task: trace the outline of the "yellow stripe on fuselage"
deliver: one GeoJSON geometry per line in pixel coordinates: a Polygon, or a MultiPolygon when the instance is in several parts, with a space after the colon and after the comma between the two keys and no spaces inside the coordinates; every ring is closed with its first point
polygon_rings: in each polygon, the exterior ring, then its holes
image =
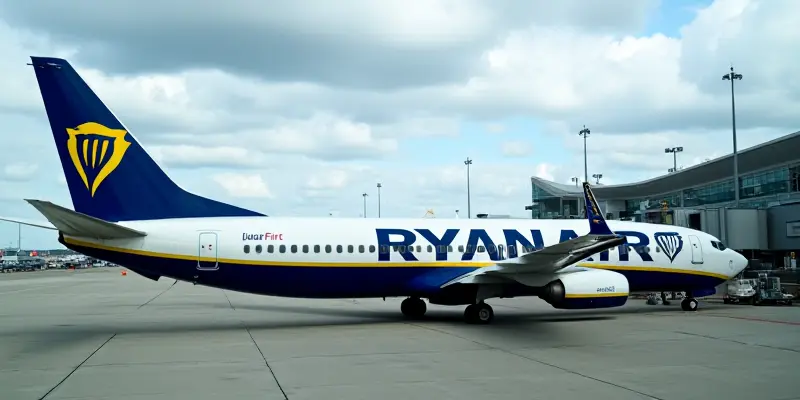
{"type": "MultiPolygon", "coordinates": [[[[414,268],[419,267],[435,267],[439,268],[456,267],[483,268],[497,264],[491,261],[428,261],[406,262],[310,262],[268,261],[202,257],[180,254],[174,254],[132,249],[116,247],[64,237],[65,242],[73,245],[126,254],[169,259],[210,262],[257,266],[296,267],[337,267],[341,268],[392,267],[414,268]]],[[[706,271],[640,266],[595,263],[585,262],[576,265],[582,267],[618,271],[637,271],[688,274],[713,277],[725,280],[730,279],[727,276],[706,271]]]]}
{"type": "Polygon", "coordinates": [[[592,293],[588,294],[566,294],[564,298],[602,298],[621,297],[625,297],[629,296],[629,293],[592,293]]]}

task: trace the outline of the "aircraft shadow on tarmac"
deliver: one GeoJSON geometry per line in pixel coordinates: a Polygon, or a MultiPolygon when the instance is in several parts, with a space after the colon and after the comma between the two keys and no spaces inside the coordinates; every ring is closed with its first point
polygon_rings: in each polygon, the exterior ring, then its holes
{"type": "MultiPolygon", "coordinates": [[[[233,304],[235,310],[261,311],[272,313],[315,315],[327,317],[364,318],[370,319],[370,321],[341,321],[342,324],[359,323],[373,323],[377,322],[388,323],[394,322],[401,323],[409,323],[440,322],[464,324],[463,310],[459,308],[445,309],[429,309],[421,319],[407,319],[397,310],[375,310],[364,308],[357,304],[353,304],[351,308],[340,308],[281,305],[261,304],[257,305],[249,304],[233,304]]],[[[558,315],[515,311],[502,316],[497,310],[495,318],[490,326],[499,325],[516,325],[543,322],[553,322],[558,321],[567,322],[614,319],[611,315],[595,315],[572,313],[565,313],[558,315]]],[[[229,305],[215,303],[206,305],[217,308],[230,308],[229,305]]],[[[507,307],[500,307],[499,311],[507,307]]],[[[332,321],[326,321],[326,325],[332,321]]]]}
{"type": "MultiPolygon", "coordinates": [[[[217,321],[205,319],[203,314],[187,315],[177,320],[166,322],[155,317],[151,321],[147,315],[147,309],[158,311],[158,304],[151,304],[136,313],[135,318],[119,319],[126,314],[109,315],[109,321],[86,320],[76,323],[24,328],[16,331],[5,330],[0,337],[24,337],[25,344],[17,349],[16,355],[11,354],[12,359],[19,355],[45,353],[86,341],[96,341],[114,334],[119,335],[163,334],[172,335],[197,334],[240,330],[261,331],[317,327],[362,326],[390,323],[409,324],[423,328],[449,330],[458,326],[469,329],[484,330],[500,341],[503,336],[516,337],[520,335],[542,335],[549,337],[560,332],[565,323],[577,322],[613,320],[620,315],[641,313],[645,314],[670,312],[680,314],[680,308],[669,306],[641,306],[635,305],[612,310],[576,310],[532,311],[523,307],[497,306],[497,316],[491,325],[477,326],[466,325],[463,321],[462,311],[456,308],[430,309],[423,319],[410,320],[403,317],[398,310],[371,310],[357,304],[352,304],[353,309],[296,305],[254,304],[230,304],[215,303],[194,303],[190,306],[199,310],[211,308],[228,309],[234,312],[241,311],[242,315],[217,321]],[[306,319],[298,315],[322,317],[306,319]],[[283,318],[277,314],[293,314],[283,318]],[[425,325],[432,322],[438,324],[429,327],[425,325]],[[263,319],[259,317],[258,312],[263,312],[263,319]]],[[[574,331],[570,326],[567,331],[574,331]]]]}

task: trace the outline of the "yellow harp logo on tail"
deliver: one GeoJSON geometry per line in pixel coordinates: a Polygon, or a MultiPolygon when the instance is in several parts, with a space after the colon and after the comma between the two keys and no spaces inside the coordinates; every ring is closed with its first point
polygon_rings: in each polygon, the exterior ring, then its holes
{"type": "Polygon", "coordinates": [[[74,129],[66,128],[68,136],[67,147],[71,159],[84,184],[93,197],[98,187],[119,165],[126,151],[130,145],[124,138],[127,132],[122,129],[112,129],[94,122],[88,122],[78,126],[74,129]],[[94,172],[91,179],[87,171],[94,172]]]}

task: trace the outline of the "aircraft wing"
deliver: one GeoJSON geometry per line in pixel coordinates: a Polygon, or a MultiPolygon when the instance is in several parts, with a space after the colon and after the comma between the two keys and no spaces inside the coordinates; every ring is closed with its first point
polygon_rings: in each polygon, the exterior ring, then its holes
{"type": "Polygon", "coordinates": [[[449,282],[441,287],[445,287],[457,283],[478,283],[482,281],[481,276],[514,278],[510,275],[531,274],[551,274],[559,271],[563,273],[576,272],[584,269],[572,266],[576,263],[598,253],[626,243],[626,236],[613,233],[608,226],[593,194],[588,183],[584,182],[583,186],[586,203],[586,213],[590,228],[589,234],[527,253],[515,258],[501,261],[492,266],[478,270],[449,282]]]}

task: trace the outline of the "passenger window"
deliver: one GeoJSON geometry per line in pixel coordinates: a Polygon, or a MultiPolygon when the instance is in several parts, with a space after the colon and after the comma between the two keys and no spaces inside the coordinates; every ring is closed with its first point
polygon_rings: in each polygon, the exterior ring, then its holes
{"type": "Polygon", "coordinates": [[[307,245],[303,245],[302,248],[303,253],[308,253],[309,251],[309,246],[307,245]]]}
{"type": "MultiPolygon", "coordinates": [[[[408,246],[407,247],[407,251],[409,252],[413,252],[414,250],[414,246],[412,245],[408,246]]],[[[406,246],[402,246],[400,247],[404,247],[406,246]]]]}
{"type": "Polygon", "coordinates": [[[448,247],[448,252],[453,252],[453,246],[451,245],[446,246],[448,247]]]}
{"type": "Polygon", "coordinates": [[[422,247],[421,245],[417,245],[416,247],[416,251],[418,252],[422,252],[422,247]]]}
{"type": "Polygon", "coordinates": [[[348,245],[347,250],[348,248],[348,253],[353,253],[354,251],[354,246],[352,245],[348,245]]]}
{"type": "Polygon", "coordinates": [[[398,252],[402,253],[406,252],[406,246],[404,246],[400,245],[402,246],[397,246],[398,252]]]}
{"type": "Polygon", "coordinates": [[[281,253],[285,253],[286,251],[286,246],[284,245],[280,245],[279,248],[279,252],[281,253]]]}
{"type": "Polygon", "coordinates": [[[327,253],[331,253],[332,251],[332,246],[330,245],[326,245],[325,248],[325,252],[327,253]]]}
{"type": "Polygon", "coordinates": [[[359,245],[358,249],[360,254],[365,252],[365,246],[363,245],[359,245]]]}
{"type": "Polygon", "coordinates": [[[341,245],[337,245],[336,249],[338,254],[343,252],[343,246],[341,245]]]}
{"type": "Polygon", "coordinates": [[[487,248],[487,252],[491,254],[495,253],[496,249],[495,245],[488,245],[487,248]]]}
{"type": "Polygon", "coordinates": [[[274,253],[274,245],[268,245],[267,248],[267,252],[270,253],[274,253]]]}
{"type": "Polygon", "coordinates": [[[376,249],[376,246],[374,245],[370,245],[369,247],[369,251],[370,253],[374,253],[376,249]]]}
{"type": "Polygon", "coordinates": [[[261,253],[262,251],[262,245],[256,245],[255,248],[256,253],[261,253]]]}
{"type": "Polygon", "coordinates": [[[464,253],[465,250],[463,245],[459,245],[458,247],[458,251],[462,253],[464,253]]]}
{"type": "Polygon", "coordinates": [[[485,247],[483,245],[479,245],[478,247],[477,245],[477,250],[479,253],[483,253],[485,251],[485,247]]]}
{"type": "Polygon", "coordinates": [[[427,247],[427,252],[432,253],[433,251],[433,246],[429,245],[427,247]]]}
{"type": "Polygon", "coordinates": [[[316,253],[320,253],[321,249],[320,245],[314,245],[314,252],[316,253]]]}
{"type": "Polygon", "coordinates": [[[249,253],[250,251],[250,245],[244,245],[244,249],[243,247],[244,253],[249,253]]]}
{"type": "Polygon", "coordinates": [[[384,254],[388,253],[388,246],[386,245],[381,245],[380,247],[380,251],[383,255],[384,254]]]}
{"type": "Polygon", "coordinates": [[[297,245],[291,245],[291,252],[293,253],[297,253],[298,248],[297,245]]]}

